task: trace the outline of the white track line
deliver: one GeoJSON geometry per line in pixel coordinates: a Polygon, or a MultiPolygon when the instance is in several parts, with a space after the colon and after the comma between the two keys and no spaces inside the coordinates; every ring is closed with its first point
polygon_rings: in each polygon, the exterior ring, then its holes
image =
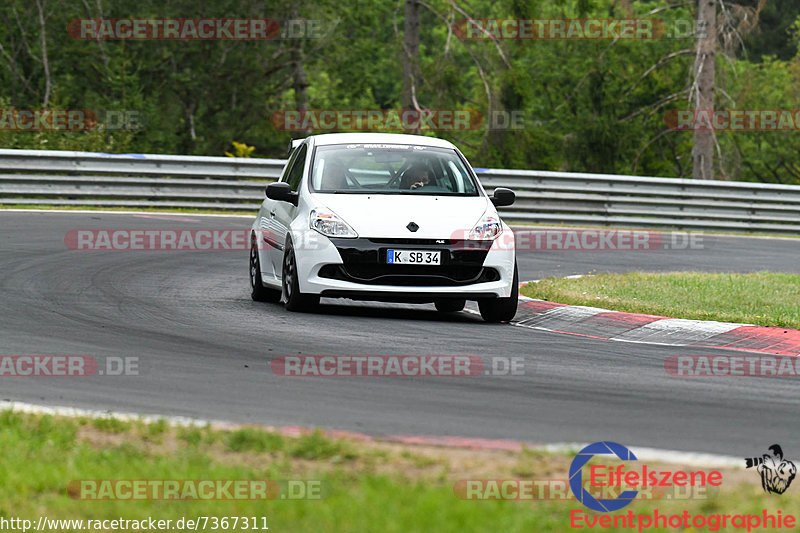
{"type": "Polygon", "coordinates": [[[179,427],[204,427],[209,425],[218,428],[230,428],[243,426],[246,424],[237,424],[215,420],[208,420],[179,416],[168,416],[149,414],[140,414],[110,411],[106,410],[94,410],[62,406],[46,406],[10,400],[4,400],[0,405],[0,411],[5,410],[31,414],[71,417],[83,417],[95,419],[101,419],[105,418],[131,422],[155,423],[164,419],[169,425],[179,427]]]}

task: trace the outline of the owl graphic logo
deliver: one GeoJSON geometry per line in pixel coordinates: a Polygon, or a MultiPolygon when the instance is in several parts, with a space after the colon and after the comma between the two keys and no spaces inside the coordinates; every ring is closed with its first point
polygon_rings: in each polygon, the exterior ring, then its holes
{"type": "Polygon", "coordinates": [[[750,468],[755,467],[761,478],[762,487],[765,492],[773,494],[783,494],[790,486],[797,472],[797,468],[793,462],[784,458],[783,452],[781,446],[777,444],[774,444],[768,448],[773,454],[764,453],[761,457],[745,458],[746,468],[750,468]]]}

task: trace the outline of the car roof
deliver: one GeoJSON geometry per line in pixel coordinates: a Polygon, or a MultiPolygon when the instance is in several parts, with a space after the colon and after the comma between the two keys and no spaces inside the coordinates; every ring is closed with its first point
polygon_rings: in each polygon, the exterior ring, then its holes
{"type": "Polygon", "coordinates": [[[364,143],[373,144],[391,144],[420,145],[444,148],[456,148],[453,144],[446,140],[428,136],[404,134],[374,133],[335,133],[331,134],[323,134],[312,136],[311,139],[316,146],[343,144],[360,144],[364,143]]]}

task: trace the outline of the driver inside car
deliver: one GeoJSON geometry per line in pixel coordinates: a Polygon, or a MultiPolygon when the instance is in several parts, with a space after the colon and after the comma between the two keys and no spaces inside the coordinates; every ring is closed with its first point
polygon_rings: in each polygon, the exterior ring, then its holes
{"type": "Polygon", "coordinates": [[[403,182],[404,186],[401,188],[413,190],[425,187],[431,183],[430,174],[428,170],[424,165],[419,164],[409,168],[403,176],[403,182]]]}

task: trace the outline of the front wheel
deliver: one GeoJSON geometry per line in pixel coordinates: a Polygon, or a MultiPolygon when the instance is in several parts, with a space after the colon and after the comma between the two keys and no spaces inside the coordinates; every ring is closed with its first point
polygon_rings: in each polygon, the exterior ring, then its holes
{"type": "Polygon", "coordinates": [[[296,257],[291,240],[287,240],[283,262],[282,275],[283,297],[285,308],[290,311],[308,311],[319,305],[320,295],[304,294],[300,292],[296,257]]]}
{"type": "Polygon", "coordinates": [[[519,287],[517,266],[515,265],[514,273],[511,291],[511,295],[506,298],[499,298],[487,299],[478,301],[479,310],[482,317],[485,321],[494,323],[511,321],[516,314],[518,303],[518,297],[519,287]]]}
{"type": "Polygon", "coordinates": [[[256,242],[252,242],[251,245],[249,267],[251,290],[251,296],[252,300],[262,302],[277,302],[280,298],[280,291],[265,287],[262,280],[259,255],[256,242]]]}

